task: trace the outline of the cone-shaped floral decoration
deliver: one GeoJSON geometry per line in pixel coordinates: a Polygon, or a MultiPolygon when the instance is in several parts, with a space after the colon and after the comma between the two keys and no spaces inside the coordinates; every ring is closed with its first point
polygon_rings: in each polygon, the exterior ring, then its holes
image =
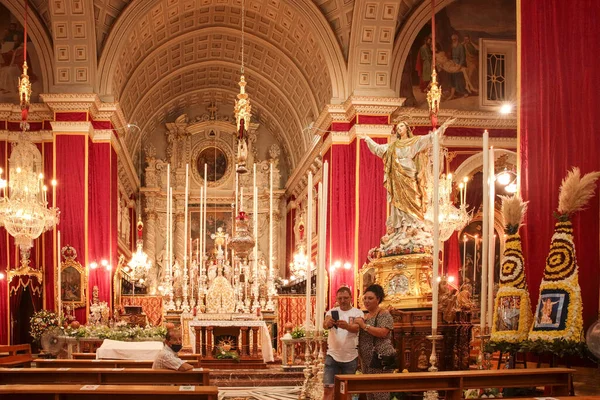
{"type": "Polygon", "coordinates": [[[596,180],[600,177],[600,172],[588,173],[582,177],[578,168],[573,168],[562,182],[560,190],[558,211],[555,215],[557,220],[540,288],[540,294],[529,339],[533,341],[537,340],[552,341],[559,338],[564,340],[578,342],[583,341],[582,300],[580,287],[578,281],[578,266],[576,258],[572,224],[570,220],[571,215],[584,208],[594,193],[596,180]]]}
{"type": "Polygon", "coordinates": [[[527,206],[518,195],[508,197],[502,197],[503,202],[502,208],[505,224],[506,242],[500,274],[500,286],[495,298],[493,323],[491,335],[491,340],[497,342],[521,343],[527,339],[532,319],[531,304],[525,278],[524,260],[519,229],[522,225],[527,206]]]}

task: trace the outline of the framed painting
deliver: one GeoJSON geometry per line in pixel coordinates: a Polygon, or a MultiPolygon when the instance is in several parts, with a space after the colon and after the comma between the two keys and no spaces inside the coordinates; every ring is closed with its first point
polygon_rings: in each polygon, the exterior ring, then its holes
{"type": "Polygon", "coordinates": [[[196,160],[196,166],[198,174],[204,179],[204,167],[206,164],[207,172],[206,180],[209,182],[216,182],[222,179],[226,174],[228,167],[228,160],[224,151],[220,148],[216,146],[210,146],[201,150],[196,160]]]}
{"type": "Polygon", "coordinates": [[[86,301],[86,296],[87,278],[85,270],[81,265],[81,264],[73,260],[67,260],[62,262],[61,267],[60,292],[61,300],[62,304],[69,305],[73,308],[85,307],[86,301]]]}
{"type": "MultiPolygon", "coordinates": [[[[230,207],[228,207],[221,205],[215,205],[207,204],[206,227],[206,249],[209,253],[214,247],[214,237],[211,236],[216,234],[218,228],[222,228],[222,231],[226,234],[231,235],[233,226],[233,214],[230,207]]],[[[190,211],[190,236],[194,241],[194,246],[196,245],[195,241],[200,237],[199,225],[200,219],[200,213],[197,209],[193,211],[190,211]]],[[[195,246],[191,251],[196,251],[195,246]]]]}

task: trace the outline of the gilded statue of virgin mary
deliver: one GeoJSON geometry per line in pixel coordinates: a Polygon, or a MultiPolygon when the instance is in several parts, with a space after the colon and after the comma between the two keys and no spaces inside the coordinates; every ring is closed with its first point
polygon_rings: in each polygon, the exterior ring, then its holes
{"type": "Polygon", "coordinates": [[[384,183],[387,193],[387,202],[391,204],[389,217],[386,222],[387,233],[382,239],[382,245],[380,249],[385,253],[378,256],[394,255],[393,248],[400,247],[405,248],[410,247],[412,253],[425,252],[424,248],[432,247],[432,238],[430,228],[425,225],[424,217],[429,201],[427,190],[427,186],[431,178],[428,153],[425,151],[433,145],[433,135],[443,136],[445,130],[455,119],[449,119],[443,125],[426,135],[414,136],[411,127],[405,119],[396,124],[392,131],[393,142],[385,144],[378,144],[366,135],[363,137],[370,151],[384,160],[384,183]]]}

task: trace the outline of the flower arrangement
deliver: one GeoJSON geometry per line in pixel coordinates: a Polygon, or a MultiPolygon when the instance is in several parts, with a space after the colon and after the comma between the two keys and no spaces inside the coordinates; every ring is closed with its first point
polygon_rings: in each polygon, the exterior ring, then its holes
{"type": "Polygon", "coordinates": [[[305,327],[300,326],[296,326],[291,332],[291,335],[293,339],[299,339],[305,337],[306,335],[304,328],[305,327]]]}
{"type": "Polygon", "coordinates": [[[90,326],[83,326],[75,329],[70,327],[64,328],[65,335],[67,336],[81,338],[86,338],[90,337],[102,339],[109,339],[123,341],[161,341],[165,338],[167,329],[161,326],[157,327],[147,326],[143,328],[137,326],[133,327],[117,323],[113,328],[104,325],[90,326]]]}
{"type": "Polygon", "coordinates": [[[56,327],[60,326],[60,322],[59,318],[56,313],[49,311],[45,310],[41,310],[33,314],[33,315],[30,319],[30,334],[34,340],[35,343],[39,343],[42,335],[45,331],[52,327],[56,327]]]}

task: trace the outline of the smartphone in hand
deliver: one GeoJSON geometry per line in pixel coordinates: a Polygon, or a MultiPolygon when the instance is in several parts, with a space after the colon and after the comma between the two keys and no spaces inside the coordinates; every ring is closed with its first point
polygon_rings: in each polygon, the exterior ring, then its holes
{"type": "Polygon", "coordinates": [[[339,319],[339,311],[337,310],[332,310],[331,313],[332,318],[334,321],[338,321],[339,319]]]}

